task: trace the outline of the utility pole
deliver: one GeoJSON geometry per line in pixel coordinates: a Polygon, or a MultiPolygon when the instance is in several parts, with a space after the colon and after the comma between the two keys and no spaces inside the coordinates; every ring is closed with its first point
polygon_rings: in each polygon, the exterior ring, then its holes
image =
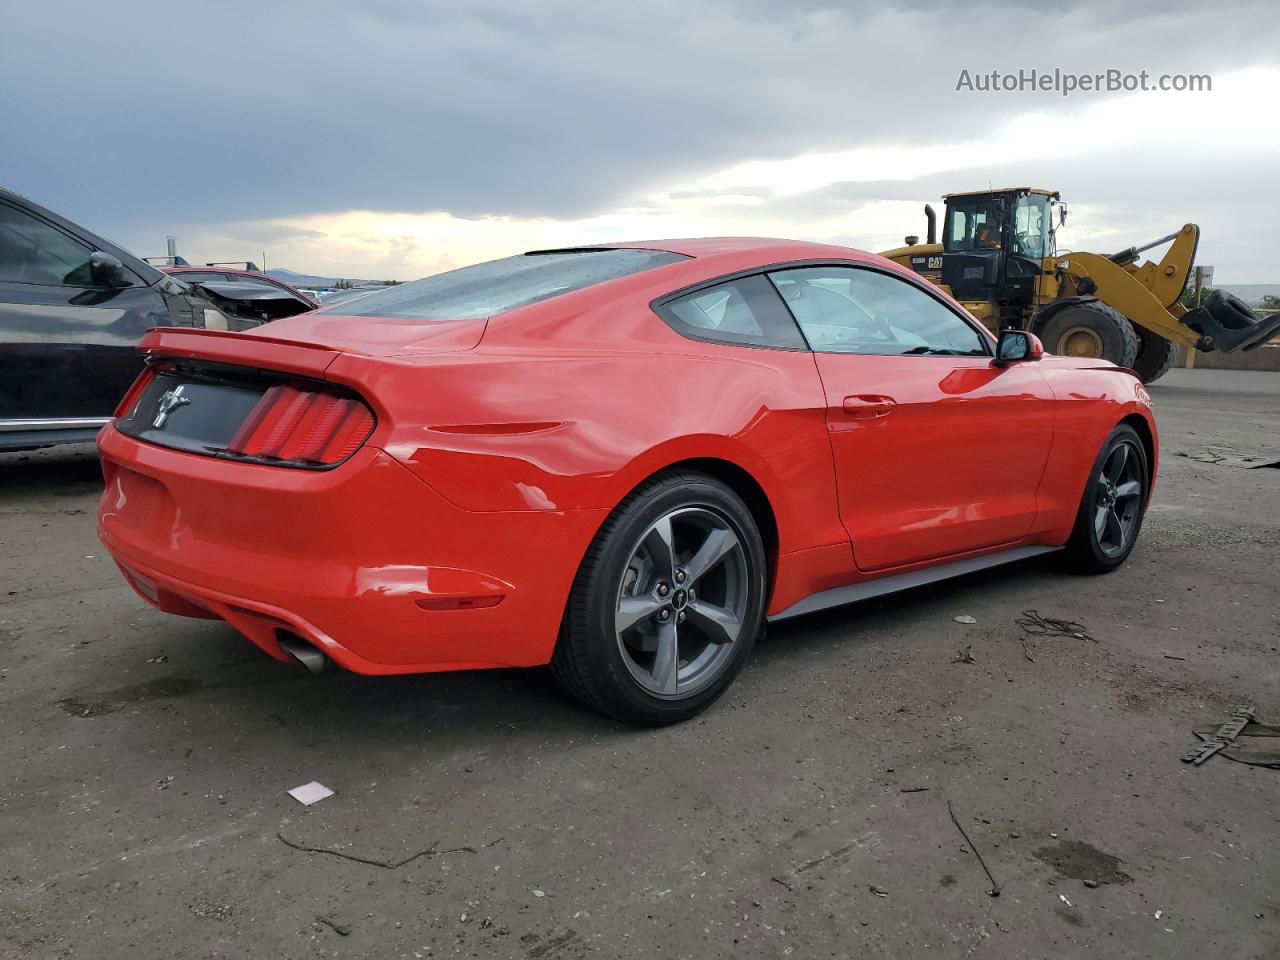
{"type": "Polygon", "coordinates": [[[166,236],[167,252],[167,256],[169,265],[176,265],[176,237],[172,236],[166,236]]]}

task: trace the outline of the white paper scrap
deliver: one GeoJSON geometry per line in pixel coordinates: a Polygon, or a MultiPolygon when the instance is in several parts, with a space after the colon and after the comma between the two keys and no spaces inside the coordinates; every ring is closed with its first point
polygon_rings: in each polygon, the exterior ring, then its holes
{"type": "Polygon", "coordinates": [[[304,805],[308,806],[334,795],[334,791],[316,781],[308,783],[289,790],[288,794],[304,805]]]}

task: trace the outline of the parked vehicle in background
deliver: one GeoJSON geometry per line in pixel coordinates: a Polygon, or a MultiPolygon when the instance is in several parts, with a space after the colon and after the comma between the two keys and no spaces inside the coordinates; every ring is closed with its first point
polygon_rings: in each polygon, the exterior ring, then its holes
{"type": "Polygon", "coordinates": [[[142,342],[149,366],[99,440],[106,481],[98,532],[133,588],[150,603],[175,615],[223,618],[275,658],[378,674],[548,664],[574,697],[623,720],[660,725],[690,717],[717,698],[741,668],[764,624],[1059,549],[1090,572],[1117,569],[1136,543],[1156,469],[1156,435],[1147,392],[1133,373],[1100,359],[1048,356],[1029,330],[992,335],[938,287],[885,259],[836,246],[730,237],[540,251],[427,277],[244,334],[154,330],[142,342]]]}
{"type": "Polygon", "coordinates": [[[290,308],[289,304],[300,304],[311,310],[320,305],[320,299],[311,292],[300,290],[255,269],[236,269],[223,265],[209,264],[204,266],[186,265],[160,266],[161,270],[188,283],[193,283],[220,291],[228,284],[241,284],[240,288],[231,288],[228,292],[235,294],[247,294],[242,285],[256,286],[273,292],[274,296],[256,301],[263,310],[275,312],[277,316],[263,317],[264,321],[294,314],[302,311],[290,308]]]}
{"type": "MultiPolygon", "coordinates": [[[[260,325],[262,309],[252,296],[241,296],[226,283],[207,291],[162,272],[117,245],[15,193],[0,188],[0,451],[92,440],[143,366],[135,348],[144,331],[156,325],[240,331],[260,325]]],[[[294,299],[292,313],[313,308],[294,299]]],[[[257,288],[241,285],[249,295],[257,288]]]]}

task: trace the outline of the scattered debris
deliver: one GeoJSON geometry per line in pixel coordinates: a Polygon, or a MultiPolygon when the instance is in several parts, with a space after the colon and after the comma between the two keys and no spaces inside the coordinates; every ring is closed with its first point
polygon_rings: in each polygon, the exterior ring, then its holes
{"type": "Polygon", "coordinates": [[[869,891],[879,897],[888,897],[889,895],[887,891],[875,885],[869,885],[869,891]]]}
{"type": "Polygon", "coordinates": [[[978,849],[963,828],[955,814],[950,800],[948,800],[947,805],[950,818],[957,828],[978,860],[991,883],[991,887],[987,891],[990,896],[997,898],[1000,894],[1000,886],[994,877],[978,849]]]}
{"type": "Polygon", "coordinates": [[[1072,907],[1074,906],[1068,898],[1063,894],[1059,893],[1058,896],[1061,901],[1068,907],[1072,907]]]}
{"type": "MultiPolygon", "coordinates": [[[[391,870],[399,868],[422,857],[431,857],[463,852],[475,854],[479,851],[474,846],[464,846],[441,850],[434,844],[398,861],[386,861],[373,858],[368,858],[334,849],[308,846],[288,839],[281,832],[277,832],[277,838],[287,846],[301,852],[326,854],[369,865],[391,870]]],[[[500,837],[482,846],[480,850],[494,846],[504,839],[500,837]]]]}
{"type": "Polygon", "coordinates": [[[147,658],[146,663],[164,663],[168,661],[167,655],[158,655],[158,656],[147,658]]]}
{"type": "Polygon", "coordinates": [[[1178,661],[1185,661],[1189,658],[1172,654],[1165,652],[1167,653],[1163,653],[1163,658],[1178,661]]]}
{"type": "Polygon", "coordinates": [[[909,787],[907,788],[901,788],[899,793],[915,793],[928,791],[931,788],[925,787],[909,787]]]}
{"type": "Polygon", "coordinates": [[[322,800],[334,795],[335,792],[317,781],[313,781],[287,791],[289,795],[305,806],[309,806],[322,800]]]}
{"type": "Polygon", "coordinates": [[[1247,704],[1238,706],[1230,719],[1219,728],[1212,736],[1207,738],[1201,743],[1187,752],[1182,758],[1183,762],[1201,765],[1216,753],[1229,746],[1253,719],[1256,713],[1256,707],[1247,704]]]}
{"type": "Polygon", "coordinates": [[[341,936],[347,936],[351,933],[352,929],[350,925],[326,916],[317,916],[316,921],[328,927],[341,936]]]}
{"type": "Polygon", "coordinates": [[[1042,616],[1034,609],[1023,611],[1022,616],[1014,620],[1026,633],[1032,636],[1061,636],[1098,642],[1088,632],[1086,627],[1079,623],[1042,616]]]}
{"type": "Polygon", "coordinates": [[[168,788],[175,779],[172,775],[159,779],[156,784],[157,789],[164,790],[168,788]]]}
{"type": "Polygon", "coordinates": [[[976,624],[977,622],[975,618],[969,615],[962,615],[954,617],[954,622],[965,624],[976,624]]]}
{"type": "Polygon", "coordinates": [[[1157,910],[1154,914],[1154,919],[1159,920],[1162,916],[1164,912],[1163,910],[1157,910]]]}
{"type": "Polygon", "coordinates": [[[535,898],[541,898],[545,897],[545,892],[540,889],[533,889],[532,893],[535,898]]]}
{"type": "Polygon", "coordinates": [[[1024,657],[1028,662],[1035,663],[1035,659],[1031,654],[1028,648],[1027,641],[1025,637],[1019,639],[1020,640],[1024,657]]]}
{"type": "Polygon", "coordinates": [[[1091,879],[1083,879],[1083,885],[1087,888],[1093,889],[1099,887],[1099,882],[1095,880],[1091,879]]]}
{"type": "Polygon", "coordinates": [[[974,664],[976,661],[971,652],[972,648],[970,644],[963,648],[958,650],[956,657],[952,659],[952,663],[974,664]]]}

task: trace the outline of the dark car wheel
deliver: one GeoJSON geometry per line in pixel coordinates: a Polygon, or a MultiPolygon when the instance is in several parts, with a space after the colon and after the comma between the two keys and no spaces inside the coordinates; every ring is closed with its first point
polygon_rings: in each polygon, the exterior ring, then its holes
{"type": "Polygon", "coordinates": [[[1068,545],[1068,555],[1077,567],[1085,572],[1104,573],[1118,568],[1130,554],[1139,535],[1146,506],[1149,476],[1146,452],[1140,437],[1131,426],[1122,423],[1111,432],[1092,467],[1080,505],[1074,530],[1068,545]]]}
{"type": "Polygon", "coordinates": [[[607,519],[588,550],[573,585],[552,663],[553,674],[570,693],[593,708],[627,722],[656,726],[685,720],[708,706],[728,687],[745,661],[761,628],[765,605],[766,565],[763,542],[749,509],[731,489],[708,475],[675,471],[650,480],[631,494],[607,519]]]}

